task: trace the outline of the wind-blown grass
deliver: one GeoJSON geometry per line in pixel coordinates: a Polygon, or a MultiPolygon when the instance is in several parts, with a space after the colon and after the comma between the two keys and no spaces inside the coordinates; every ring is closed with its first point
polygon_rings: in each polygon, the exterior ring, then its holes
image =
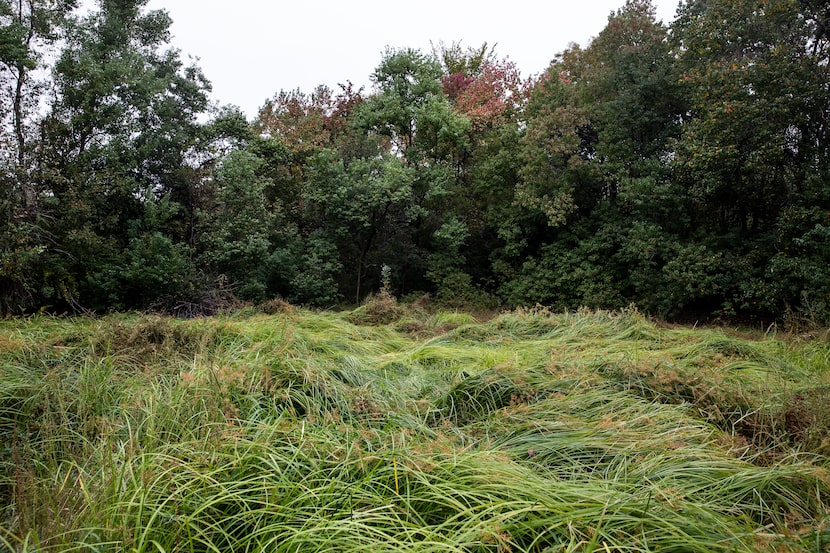
{"type": "Polygon", "coordinates": [[[245,314],[192,321],[120,315],[97,320],[36,318],[0,323],[0,546],[12,551],[212,552],[383,551],[465,552],[830,551],[830,420],[826,391],[830,389],[830,348],[827,343],[737,338],[722,331],[660,327],[633,311],[554,314],[539,310],[508,313],[482,324],[463,314],[423,315],[421,321],[352,324],[350,315],[286,309],[274,315],[245,314]]]}

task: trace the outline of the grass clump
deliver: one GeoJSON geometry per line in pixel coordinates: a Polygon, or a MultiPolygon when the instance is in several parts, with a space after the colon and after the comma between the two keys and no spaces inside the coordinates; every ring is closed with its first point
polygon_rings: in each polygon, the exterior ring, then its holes
{"type": "Polygon", "coordinates": [[[272,313],[257,312],[188,321],[123,314],[98,320],[37,318],[0,322],[0,546],[14,552],[87,551],[138,552],[390,551],[515,552],[581,551],[820,552],[830,550],[830,462],[827,450],[827,391],[830,384],[830,348],[826,342],[736,338],[716,329],[695,330],[657,326],[635,311],[554,314],[540,309],[507,313],[483,323],[458,312],[417,316],[424,328],[414,333],[397,319],[365,318],[366,312],[320,313],[281,306],[272,313]]]}
{"type": "Polygon", "coordinates": [[[373,325],[389,324],[398,321],[405,314],[406,310],[386,288],[382,288],[378,293],[370,295],[361,306],[348,313],[347,319],[354,324],[373,325]]]}

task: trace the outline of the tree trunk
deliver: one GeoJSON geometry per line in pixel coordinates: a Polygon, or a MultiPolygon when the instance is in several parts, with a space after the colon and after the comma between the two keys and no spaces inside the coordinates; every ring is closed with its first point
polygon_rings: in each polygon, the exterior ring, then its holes
{"type": "MultiPolygon", "coordinates": [[[[28,70],[25,59],[18,59],[15,68],[17,72],[13,102],[13,120],[17,152],[16,151],[17,176],[21,191],[21,199],[22,207],[27,216],[33,216],[35,208],[36,196],[31,186],[26,165],[26,140],[24,128],[24,110],[23,106],[26,80],[28,75],[28,70]]],[[[24,44],[24,48],[28,55],[35,31],[34,13],[30,13],[28,29],[24,44]]],[[[18,22],[22,25],[24,21],[23,0],[18,0],[18,22]]],[[[30,6],[30,12],[34,10],[30,6]]]]}

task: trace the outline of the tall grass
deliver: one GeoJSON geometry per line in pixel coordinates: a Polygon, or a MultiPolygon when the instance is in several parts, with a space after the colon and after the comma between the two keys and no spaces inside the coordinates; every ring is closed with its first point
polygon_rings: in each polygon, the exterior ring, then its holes
{"type": "Polygon", "coordinates": [[[34,318],[0,323],[0,548],[18,552],[67,551],[157,552],[438,551],[470,552],[823,551],[830,549],[830,435],[824,391],[830,389],[830,348],[826,343],[737,338],[722,331],[661,328],[634,311],[553,314],[542,310],[516,311],[481,324],[464,314],[412,315],[420,320],[366,320],[365,314],[316,313],[286,309],[274,315],[250,313],[192,321],[121,315],[98,320],[34,318]]]}

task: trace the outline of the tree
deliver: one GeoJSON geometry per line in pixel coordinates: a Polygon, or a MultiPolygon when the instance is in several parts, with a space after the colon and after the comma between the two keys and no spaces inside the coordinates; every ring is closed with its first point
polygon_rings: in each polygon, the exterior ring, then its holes
{"type": "Polygon", "coordinates": [[[465,76],[464,86],[447,86],[459,81],[451,75],[447,75],[442,80],[445,93],[453,102],[454,108],[471,121],[473,131],[479,133],[487,129],[492,129],[516,117],[522,110],[527,99],[528,89],[527,83],[522,78],[517,66],[512,61],[491,59],[484,62],[475,76],[465,76]]]}
{"type": "Polygon", "coordinates": [[[363,101],[362,89],[355,90],[351,82],[340,86],[340,92],[335,94],[328,87],[318,86],[310,96],[297,90],[288,92],[282,91],[266,102],[253,125],[259,137],[252,143],[252,150],[265,161],[263,172],[273,183],[268,192],[270,201],[279,201],[286,209],[286,215],[295,225],[303,226],[302,215],[299,205],[306,177],[306,166],[314,155],[325,149],[334,149],[345,159],[364,156],[366,147],[372,155],[376,149],[350,126],[352,117],[363,101]]]}
{"type": "Polygon", "coordinates": [[[51,46],[57,37],[63,19],[76,3],[72,1],[32,0],[0,0],[0,88],[3,92],[0,96],[0,297],[0,314],[33,307],[37,302],[40,263],[45,247],[45,235],[39,221],[38,190],[32,174],[32,127],[43,90],[34,76],[45,69],[51,46]]]}
{"type": "Polygon", "coordinates": [[[494,61],[495,57],[495,46],[489,46],[485,41],[481,46],[462,48],[461,42],[453,42],[448,46],[441,40],[437,46],[433,45],[433,57],[438,60],[444,70],[445,76],[461,75],[465,78],[474,78],[479,76],[485,65],[494,61]]]}
{"type": "Polygon", "coordinates": [[[259,111],[256,126],[260,132],[280,141],[296,152],[303,151],[310,151],[331,145],[332,137],[328,122],[335,108],[332,91],[326,86],[320,85],[309,96],[297,90],[289,91],[281,91],[271,99],[269,99],[259,111]]]}
{"type": "Polygon", "coordinates": [[[815,208],[826,210],[830,207],[828,183],[828,117],[830,106],[827,66],[830,42],[822,26],[826,20],[826,7],[813,2],[743,0],[736,2],[694,0],[682,4],[673,32],[680,55],[678,62],[689,107],[676,153],[676,173],[696,204],[695,222],[710,235],[710,242],[735,258],[741,273],[724,296],[731,309],[755,316],[772,316],[786,305],[799,306],[801,294],[784,283],[786,273],[800,282],[814,299],[823,303],[827,292],[814,277],[816,273],[794,271],[786,258],[793,254],[804,255],[803,264],[812,266],[827,250],[811,240],[823,241],[825,220],[815,217],[815,208]]]}
{"type": "Polygon", "coordinates": [[[272,230],[275,211],[266,203],[265,194],[269,181],[257,174],[263,162],[251,153],[244,150],[236,150],[227,155],[221,162],[215,173],[216,202],[212,209],[207,209],[199,213],[199,254],[201,262],[211,274],[225,276],[242,299],[261,300],[266,296],[268,275],[262,270],[268,257],[271,246],[269,237],[272,230]]]}
{"type": "Polygon", "coordinates": [[[403,164],[398,157],[386,154],[375,157],[352,160],[347,164],[332,150],[325,150],[313,158],[309,166],[310,173],[304,196],[305,204],[319,227],[340,244],[341,262],[353,276],[354,297],[358,303],[362,296],[364,279],[369,272],[390,260],[382,259],[383,255],[395,257],[400,254],[395,248],[418,212],[413,204],[412,189],[416,173],[414,169],[403,164]],[[374,252],[374,263],[369,262],[374,252]]]}
{"type": "MultiPolygon", "coordinates": [[[[196,66],[184,67],[176,51],[164,48],[169,36],[170,19],[164,11],[144,11],[145,0],[102,0],[98,11],[70,21],[65,34],[65,46],[54,67],[56,99],[42,124],[36,164],[45,207],[52,222],[49,227],[53,245],[46,250],[53,264],[61,265],[61,274],[73,275],[60,284],[64,302],[79,301],[91,306],[105,307],[114,295],[121,296],[112,279],[101,277],[124,265],[124,250],[134,238],[129,229],[140,227],[148,206],[190,186],[184,169],[202,130],[196,117],[206,109],[208,84],[196,66]]],[[[134,305],[134,298],[120,298],[126,307],[134,305]]],[[[184,239],[180,236],[170,236],[174,243],[184,239]]],[[[164,233],[170,229],[147,229],[164,233]]]]}
{"type": "Polygon", "coordinates": [[[443,90],[440,80],[442,73],[439,62],[415,50],[407,49],[398,51],[388,50],[373,76],[376,86],[375,94],[365,100],[356,112],[355,125],[369,135],[384,138],[388,143],[388,152],[399,159],[401,164],[411,171],[410,245],[404,278],[411,283],[423,283],[430,249],[435,246],[435,234],[452,214],[451,207],[455,194],[460,188],[461,165],[469,146],[470,121],[453,109],[443,90]]]}
{"type": "Polygon", "coordinates": [[[23,181],[22,195],[25,209],[33,209],[34,193],[26,188],[28,144],[26,127],[29,111],[36,106],[40,95],[33,82],[32,73],[41,66],[46,47],[58,37],[57,30],[68,13],[77,6],[77,0],[0,0],[0,18],[5,21],[0,29],[0,75],[3,79],[2,85],[11,100],[9,106],[3,106],[3,122],[11,126],[14,137],[10,151],[3,152],[12,158],[16,166],[17,178],[23,181]]]}
{"type": "Polygon", "coordinates": [[[563,225],[578,207],[575,196],[581,186],[592,187],[595,181],[594,170],[589,161],[594,152],[595,135],[589,124],[588,114],[583,106],[579,105],[574,83],[565,70],[553,65],[534,88],[527,110],[527,128],[522,138],[520,181],[516,187],[516,201],[523,207],[541,211],[547,218],[550,225],[554,227],[563,225]]]}
{"type": "Polygon", "coordinates": [[[365,101],[357,115],[359,124],[362,128],[369,129],[389,139],[394,152],[407,158],[418,158],[418,154],[414,151],[419,119],[426,108],[442,98],[440,79],[442,72],[438,63],[415,49],[387,50],[381,63],[371,77],[378,92],[365,101]]]}
{"type": "Polygon", "coordinates": [[[517,147],[530,85],[522,77],[516,65],[507,59],[501,59],[485,46],[463,52],[455,45],[449,62],[446,53],[442,56],[446,73],[442,78],[443,91],[454,111],[469,121],[464,146],[455,162],[456,172],[454,185],[444,203],[445,216],[434,235],[434,252],[430,259],[428,274],[441,295],[458,301],[470,300],[479,303],[493,303],[483,294],[495,292],[497,275],[492,266],[510,245],[499,236],[499,230],[517,215],[513,202],[518,170],[517,147]],[[446,240],[452,236],[463,237],[464,255],[447,254],[450,244],[460,247],[458,240],[446,240]],[[445,232],[445,230],[462,228],[463,232],[445,232]]]}
{"type": "Polygon", "coordinates": [[[621,9],[611,13],[605,29],[585,48],[574,45],[560,55],[534,88],[526,111],[527,127],[521,139],[519,178],[515,194],[517,204],[529,212],[545,216],[548,228],[538,228],[526,215],[523,227],[508,219],[503,231],[515,244],[503,262],[511,262],[516,281],[504,287],[507,296],[527,301],[535,292],[559,305],[586,305],[611,308],[635,300],[651,307],[668,281],[663,270],[671,255],[665,245],[688,239],[688,207],[684,190],[673,182],[671,161],[684,107],[675,74],[674,61],[666,27],[656,21],[654,7],[649,0],[629,0],[621,9]]]}
{"type": "Polygon", "coordinates": [[[814,32],[797,3],[784,0],[765,2],[746,0],[736,3],[711,0],[686,2],[674,27],[683,54],[680,59],[686,90],[690,98],[690,116],[678,149],[678,168],[694,197],[704,208],[701,219],[722,234],[734,229],[743,233],[756,233],[773,226],[781,210],[799,190],[791,186],[809,180],[803,172],[825,155],[820,144],[826,132],[825,125],[817,124],[827,113],[827,100],[826,54],[813,39],[814,32]]]}
{"type": "Polygon", "coordinates": [[[615,202],[628,185],[644,178],[661,181],[668,179],[669,167],[665,160],[671,149],[669,141],[678,134],[678,116],[681,109],[666,28],[655,20],[655,10],[649,0],[629,0],[624,7],[610,15],[607,26],[585,50],[575,45],[561,55],[540,84],[530,107],[530,116],[525,141],[526,177],[519,191],[521,201],[546,212],[551,223],[562,224],[576,209],[587,215],[601,201],[615,202]]]}

